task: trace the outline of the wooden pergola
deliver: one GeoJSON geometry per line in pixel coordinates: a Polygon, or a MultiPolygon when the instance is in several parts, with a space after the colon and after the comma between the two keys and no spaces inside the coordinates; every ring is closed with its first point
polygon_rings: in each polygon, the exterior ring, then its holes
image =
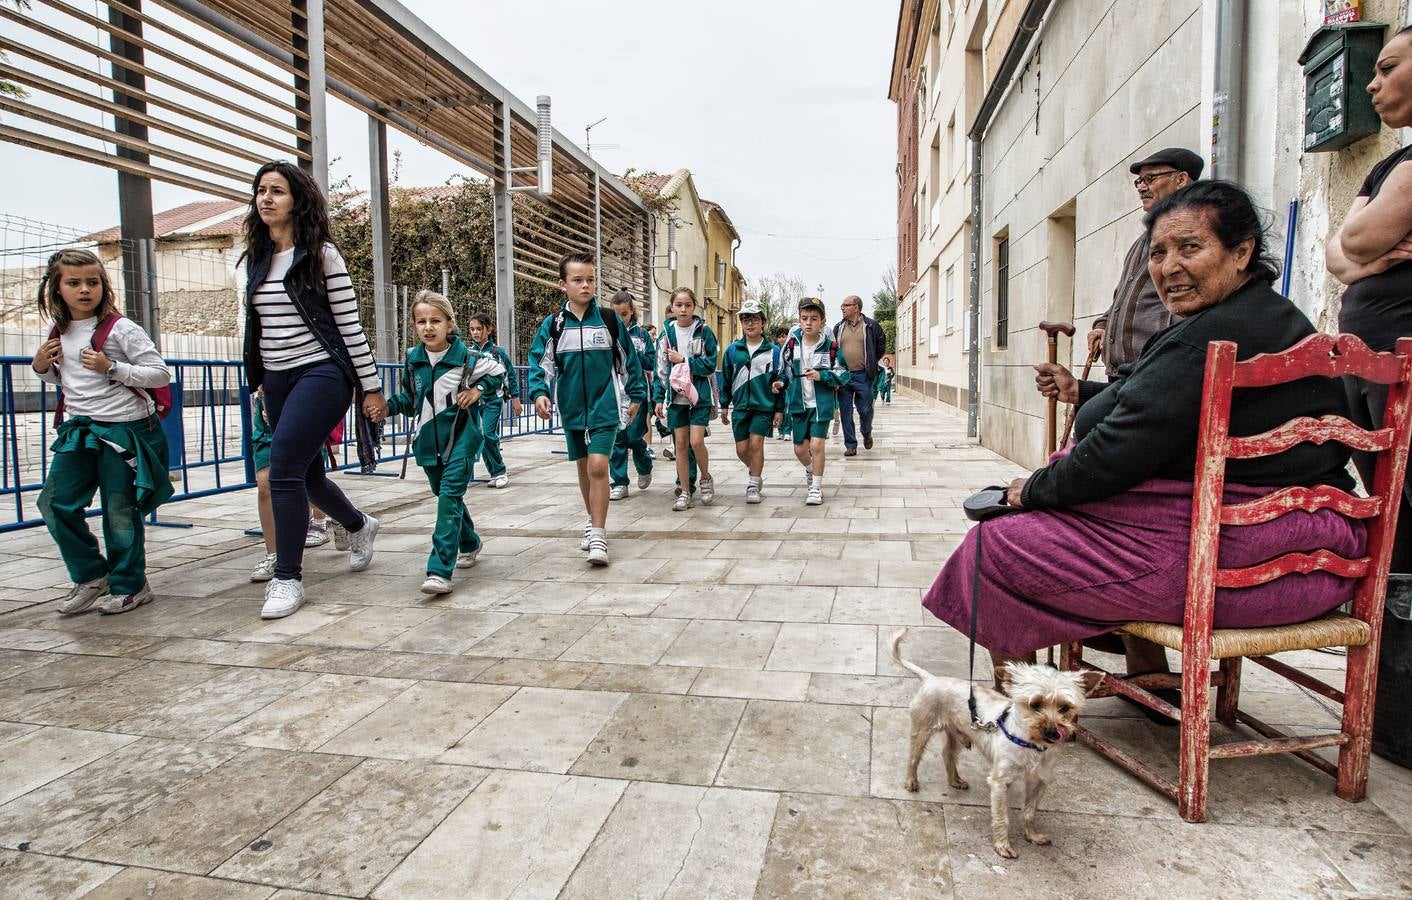
{"type": "MultiPolygon", "coordinates": [[[[504,346],[515,348],[514,280],[556,285],[558,257],[570,250],[597,250],[602,286],[649,296],[653,229],[639,197],[548,124],[548,97],[532,108],[501,85],[395,0],[101,0],[106,18],[72,0],[32,0],[26,10],[0,4],[1,77],[25,88],[29,98],[0,96],[0,139],[118,170],[123,237],[134,242],[152,236],[151,180],[243,201],[249,199],[249,179],[257,165],[276,157],[296,160],[327,188],[328,148],[325,96],[331,94],[368,115],[375,283],[378,296],[378,335],[393,335],[395,313],[388,249],[388,126],[443,152],[491,181],[494,186],[497,314],[504,346]],[[542,158],[550,161],[549,184],[540,184],[542,158]]],[[[124,269],[140,271],[140,259],[124,269]]]]}

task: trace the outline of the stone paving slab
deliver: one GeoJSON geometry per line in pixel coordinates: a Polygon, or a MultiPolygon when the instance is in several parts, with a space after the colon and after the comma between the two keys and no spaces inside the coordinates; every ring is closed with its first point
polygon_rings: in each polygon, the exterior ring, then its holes
{"type": "MultiPolygon", "coordinates": [[[[383,520],[376,560],[366,573],[347,573],[344,555],[321,547],[305,557],[309,605],[284,621],[258,620],[262,587],[247,580],[264,547],[240,532],[256,522],[249,492],[174,504],[163,516],[195,527],[148,532],[155,603],[124,616],[58,618],[52,601],[65,590],[64,571],[43,531],[13,533],[0,546],[0,897],[390,897],[990,897],[998,895],[1412,897],[1412,774],[1375,758],[1367,802],[1339,802],[1328,778],[1292,758],[1222,761],[1213,766],[1211,823],[1187,826],[1164,799],[1081,747],[1065,748],[1039,818],[1053,846],[1015,842],[1021,858],[1003,861],[991,851],[985,771],[974,753],[961,756],[967,792],[947,786],[935,746],[924,757],[918,794],[901,789],[915,679],[890,661],[887,644],[896,629],[908,625],[907,655],[935,673],[967,678],[966,638],[920,609],[920,597],[967,529],[958,503],[974,489],[1019,475],[1014,466],[965,441],[963,420],[902,398],[878,413],[876,448],[845,460],[832,440],[824,507],[804,507],[802,478],[786,444],[768,442],[765,502],[745,505],[742,473],[723,428],[709,439],[719,495],[715,506],[671,512],[670,465],[659,459],[656,485],[610,507],[611,567],[589,570],[577,548],[582,519],[574,473],[551,435],[506,442],[510,488],[471,487],[466,497],[486,544],[476,568],[458,571],[454,593],[431,599],[420,593],[433,501],[414,466],[405,480],[338,475],[352,497],[383,520]]],[[[1241,701],[1263,719],[1299,732],[1332,727],[1335,709],[1327,702],[1251,666],[1241,701]]],[[[1176,772],[1176,730],[1150,724],[1123,702],[1103,699],[1086,710],[1089,726],[1176,772]]],[[[1337,681],[1342,659],[1308,652],[1285,658],[1337,681]]]]}

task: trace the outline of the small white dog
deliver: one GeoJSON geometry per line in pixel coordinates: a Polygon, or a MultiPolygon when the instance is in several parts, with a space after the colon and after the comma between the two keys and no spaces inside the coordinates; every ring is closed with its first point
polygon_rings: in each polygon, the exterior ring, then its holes
{"type": "Polygon", "coordinates": [[[973,724],[968,703],[970,684],[959,679],[934,675],[901,657],[900,645],[908,632],[904,627],[891,640],[892,660],[922,678],[922,685],[910,703],[911,733],[905,790],[918,791],[917,767],[933,731],[943,733],[943,758],[949,785],[960,790],[970,787],[956,769],[960,749],[975,747],[990,763],[989,775],[992,840],[994,849],[1002,858],[1017,858],[1009,837],[1007,790],[1013,782],[1024,779],[1023,833],[1028,842],[1043,845],[1051,840],[1035,828],[1036,811],[1056,765],[1055,748],[1074,737],[1076,720],[1085,698],[1102,677],[1098,671],[1062,672],[1048,666],[1012,663],[996,670],[1005,693],[978,684],[975,689],[977,715],[984,728],[973,724]]]}

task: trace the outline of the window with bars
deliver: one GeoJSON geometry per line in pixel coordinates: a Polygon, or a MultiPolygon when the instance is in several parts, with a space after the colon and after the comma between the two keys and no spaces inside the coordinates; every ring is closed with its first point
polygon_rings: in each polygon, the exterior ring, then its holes
{"type": "Polygon", "coordinates": [[[1005,349],[1008,345],[1009,255],[1009,236],[1000,239],[997,247],[996,298],[995,345],[996,349],[1005,349]]]}

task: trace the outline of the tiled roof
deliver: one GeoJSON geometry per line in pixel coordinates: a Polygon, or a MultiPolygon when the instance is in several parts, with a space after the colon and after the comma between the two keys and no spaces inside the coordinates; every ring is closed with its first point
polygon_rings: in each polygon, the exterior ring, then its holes
{"type": "Polygon", "coordinates": [[[702,198],[701,202],[709,215],[713,213],[718,214],[732,231],[736,230],[730,218],[721,205],[713,201],[702,198]]]}
{"type": "Polygon", "coordinates": [[[654,195],[661,196],[662,189],[674,178],[672,174],[649,173],[649,174],[627,176],[624,180],[632,187],[640,191],[649,192],[654,195]]]}

